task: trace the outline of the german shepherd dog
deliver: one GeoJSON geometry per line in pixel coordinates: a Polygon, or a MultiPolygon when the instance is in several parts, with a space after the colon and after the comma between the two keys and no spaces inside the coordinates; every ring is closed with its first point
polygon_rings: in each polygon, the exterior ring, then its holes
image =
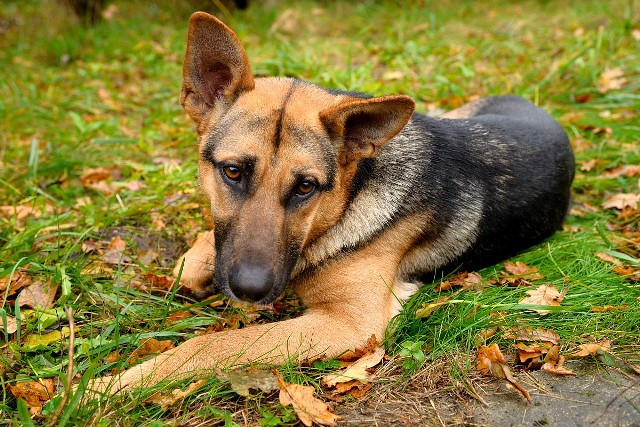
{"type": "Polygon", "coordinates": [[[414,101],[408,96],[372,97],[358,93],[330,90],[293,78],[253,78],[246,52],[234,32],[213,16],[198,11],[190,19],[180,102],[198,127],[200,187],[211,205],[215,229],[203,235],[179,261],[174,274],[203,296],[217,289],[232,299],[262,305],[272,303],[289,284],[306,307],[305,314],[289,320],[196,337],[119,375],[117,379],[103,378],[93,389],[111,386],[111,392],[212,372],[214,368],[236,366],[252,362],[273,364],[337,355],[364,345],[372,335],[382,339],[389,322],[427,273],[458,266],[472,268],[496,262],[541,241],[559,229],[570,204],[570,188],[574,174],[574,160],[567,134],[548,113],[520,98],[511,96],[481,99],[435,119],[414,112],[414,101]]]}

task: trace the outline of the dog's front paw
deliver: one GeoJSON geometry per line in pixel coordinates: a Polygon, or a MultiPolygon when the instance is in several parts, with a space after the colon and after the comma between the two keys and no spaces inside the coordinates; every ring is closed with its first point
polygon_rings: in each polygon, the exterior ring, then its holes
{"type": "Polygon", "coordinates": [[[204,298],[215,293],[214,274],[214,262],[215,258],[214,239],[213,231],[208,231],[199,234],[193,246],[182,256],[178,260],[173,272],[175,277],[180,277],[180,284],[188,289],[198,298],[204,298]]]}

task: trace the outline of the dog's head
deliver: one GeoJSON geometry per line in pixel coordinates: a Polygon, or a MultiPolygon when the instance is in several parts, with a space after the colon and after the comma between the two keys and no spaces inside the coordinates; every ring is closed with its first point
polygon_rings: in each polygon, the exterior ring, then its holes
{"type": "Polygon", "coordinates": [[[215,275],[219,288],[230,297],[260,304],[271,302],[282,292],[304,247],[317,238],[340,219],[348,202],[353,179],[359,160],[376,156],[382,146],[402,130],[414,110],[414,100],[405,96],[366,98],[331,92],[311,84],[290,78],[253,78],[245,50],[235,34],[222,21],[199,11],[191,17],[180,102],[197,125],[199,137],[199,179],[202,190],[211,203],[216,248],[215,275]]]}

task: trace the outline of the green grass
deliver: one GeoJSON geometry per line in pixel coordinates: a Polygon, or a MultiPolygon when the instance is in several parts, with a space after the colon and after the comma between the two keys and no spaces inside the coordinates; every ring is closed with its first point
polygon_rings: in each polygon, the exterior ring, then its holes
{"type": "MultiPolygon", "coordinates": [[[[424,319],[415,319],[416,308],[440,296],[427,283],[395,321],[385,343],[391,352],[417,355],[420,347],[428,361],[443,355],[466,355],[466,369],[472,366],[478,333],[491,326],[528,325],[558,331],[564,348],[608,338],[614,341],[614,353],[629,363],[640,363],[640,286],[615,272],[595,254],[609,249],[627,265],[640,256],[640,213],[631,212],[624,218],[599,206],[608,194],[638,191],[638,177],[600,178],[602,172],[623,164],[640,164],[640,3],[631,1],[527,1],[514,3],[457,1],[445,7],[438,2],[416,2],[414,7],[391,1],[323,2],[256,2],[249,10],[224,17],[245,44],[256,75],[291,75],[333,88],[363,91],[376,95],[403,93],[415,98],[419,112],[447,111],[474,97],[514,93],[533,101],[557,116],[576,144],[577,166],[596,158],[591,171],[578,171],[574,188],[576,206],[594,206],[568,218],[568,229],[515,258],[540,269],[545,282],[569,290],[560,308],[543,317],[516,305],[527,289],[488,285],[483,291],[465,291],[424,319]],[[599,78],[606,69],[621,68],[627,83],[620,89],[600,93],[599,78]],[[631,309],[594,313],[590,307],[627,304],[631,309]],[[505,310],[498,322],[490,313],[505,310]],[[610,133],[595,132],[593,128],[610,128],[610,133]]],[[[197,5],[216,11],[208,2],[119,2],[115,17],[92,28],[84,28],[55,2],[4,1],[0,19],[0,206],[35,206],[42,214],[20,219],[13,215],[0,215],[0,278],[15,275],[23,267],[34,280],[50,281],[61,286],[54,308],[73,307],[76,326],[75,381],[107,373],[115,365],[104,360],[113,350],[128,355],[146,338],[169,339],[178,343],[212,326],[249,324],[255,316],[225,305],[215,308],[175,295],[140,291],[129,284],[149,271],[167,275],[175,258],[205,223],[197,204],[195,131],[177,103],[188,18],[197,5]],[[161,254],[152,263],[130,263],[102,273],[97,255],[81,250],[84,242],[110,240],[115,231],[125,234],[128,255],[135,258],[145,244],[161,254]],[[88,168],[117,166],[121,182],[143,181],[143,189],[106,195],[84,188],[79,179],[88,168]],[[185,302],[196,304],[191,317],[167,325],[166,316],[182,309],[185,302]],[[167,224],[160,231],[153,228],[157,216],[167,224]],[[177,159],[172,166],[158,161],[162,158],[177,159]],[[91,202],[80,205],[77,200],[88,196],[91,202]]],[[[175,425],[218,419],[220,424],[243,423],[243,415],[266,424],[296,424],[292,411],[279,405],[274,394],[241,398],[213,377],[202,390],[164,412],[156,405],[141,405],[142,396],[87,402],[70,399],[60,419],[70,425],[175,425]]],[[[29,417],[7,388],[18,380],[57,377],[63,385],[68,359],[66,340],[27,351],[22,344],[23,337],[68,326],[65,315],[48,324],[44,317],[26,322],[17,334],[0,333],[0,425],[27,425],[29,417]]],[[[316,385],[326,367],[283,367],[286,379],[316,385]]],[[[47,424],[60,401],[53,399],[34,422],[47,424]]],[[[19,317],[19,306],[2,303],[0,317],[19,317]]],[[[480,271],[485,279],[496,278],[502,264],[480,271]]],[[[498,333],[487,341],[509,345],[498,333]]]]}

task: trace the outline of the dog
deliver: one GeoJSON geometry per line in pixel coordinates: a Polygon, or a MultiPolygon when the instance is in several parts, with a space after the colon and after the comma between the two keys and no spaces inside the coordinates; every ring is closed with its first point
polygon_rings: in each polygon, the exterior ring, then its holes
{"type": "Polygon", "coordinates": [[[261,305],[271,303],[290,285],[307,308],[303,315],[289,320],[198,336],[115,377],[105,377],[93,386],[117,392],[160,382],[213,373],[215,369],[251,363],[279,364],[337,355],[363,346],[372,335],[382,339],[388,324],[427,274],[461,266],[468,268],[490,265],[542,241],[560,228],[570,204],[570,189],[574,175],[574,156],[566,133],[550,115],[522,98],[511,96],[480,99],[436,119],[414,112],[414,100],[407,96],[373,97],[359,93],[326,89],[305,81],[282,77],[253,78],[245,49],[233,31],[213,16],[197,11],[190,20],[180,102],[197,126],[200,188],[210,203],[215,228],[201,236],[178,262],[174,274],[201,296],[220,290],[230,299],[261,305]]]}

